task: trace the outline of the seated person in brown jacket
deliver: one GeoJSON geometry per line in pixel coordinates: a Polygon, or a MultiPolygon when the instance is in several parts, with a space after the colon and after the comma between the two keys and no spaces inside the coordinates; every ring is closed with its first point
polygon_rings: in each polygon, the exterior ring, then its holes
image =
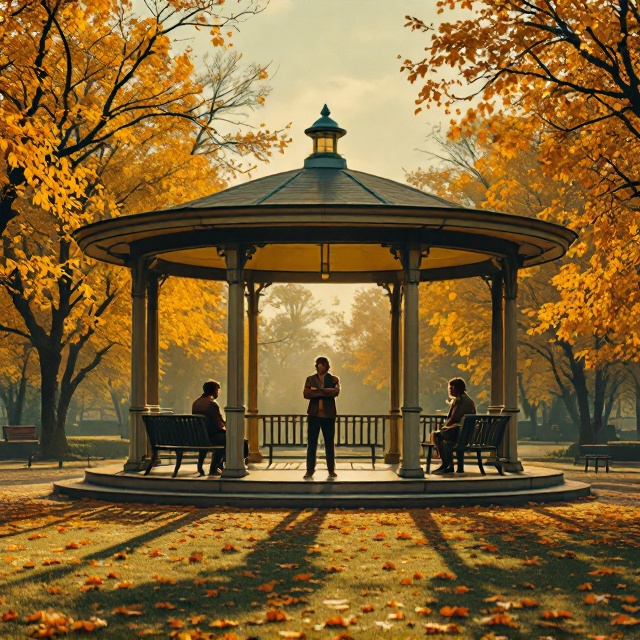
{"type": "MultiPolygon", "coordinates": [[[[437,474],[445,474],[454,473],[453,462],[453,449],[457,441],[463,417],[468,414],[476,414],[475,402],[466,394],[466,382],[461,378],[454,378],[449,381],[449,394],[452,399],[447,419],[441,430],[434,432],[433,436],[435,445],[442,462],[441,466],[432,473],[437,474]]],[[[462,473],[463,469],[461,460],[459,459],[458,473],[462,473]]]]}
{"type": "MultiPolygon", "coordinates": [[[[221,386],[219,382],[213,380],[209,380],[203,384],[203,394],[192,403],[192,413],[203,415],[207,418],[207,428],[210,440],[212,445],[226,445],[226,425],[221,413],[220,408],[216,400],[218,398],[221,386]]],[[[220,475],[225,457],[225,452],[221,450],[216,450],[213,454],[209,475],[220,475]]],[[[248,442],[245,438],[244,443],[244,452],[245,462],[248,455],[248,442]]],[[[200,467],[207,452],[198,463],[200,467]]]]}

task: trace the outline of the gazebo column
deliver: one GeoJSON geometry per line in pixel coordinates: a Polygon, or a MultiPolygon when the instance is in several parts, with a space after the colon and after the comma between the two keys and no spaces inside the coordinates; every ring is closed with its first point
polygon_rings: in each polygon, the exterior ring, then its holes
{"type": "Polygon", "coordinates": [[[401,371],[401,342],[402,338],[401,329],[402,307],[402,286],[400,282],[389,284],[382,284],[389,298],[391,307],[390,340],[390,405],[388,449],[385,453],[385,464],[396,464],[400,463],[399,438],[399,433],[401,422],[400,395],[401,371]]]}
{"type": "Polygon", "coordinates": [[[131,345],[131,380],[129,418],[129,457],[124,466],[125,472],[133,472],[142,470],[145,466],[143,461],[147,452],[147,439],[144,424],[140,415],[147,410],[146,403],[147,384],[146,379],[146,344],[147,334],[146,299],[147,285],[146,260],[142,258],[135,258],[131,266],[132,288],[132,322],[131,345]]]}
{"type": "Polygon", "coordinates": [[[159,401],[159,312],[158,308],[159,290],[159,274],[150,270],[147,276],[147,339],[146,350],[147,378],[146,382],[147,394],[146,398],[147,408],[152,412],[157,412],[160,410],[159,401]]]}
{"type": "Polygon", "coordinates": [[[247,473],[243,455],[244,425],[245,412],[244,399],[244,284],[243,275],[246,258],[244,247],[238,244],[223,247],[227,270],[228,296],[228,336],[227,405],[225,409],[227,431],[226,438],[226,461],[222,477],[244,477],[247,473]]]}
{"type": "Polygon", "coordinates": [[[503,276],[500,272],[491,277],[490,281],[491,291],[491,308],[492,312],[491,321],[491,382],[489,414],[500,414],[504,408],[504,354],[503,289],[503,276]]]}
{"type": "Polygon", "coordinates": [[[258,286],[252,281],[248,281],[246,285],[247,311],[248,317],[248,409],[247,414],[249,450],[249,462],[259,462],[263,461],[263,455],[259,448],[258,416],[258,379],[259,365],[258,342],[259,301],[263,290],[270,285],[264,282],[258,286]]]}
{"type": "Polygon", "coordinates": [[[518,423],[518,397],[517,388],[518,366],[517,306],[517,292],[518,288],[517,275],[517,263],[513,260],[505,260],[503,269],[505,295],[504,318],[504,402],[505,406],[504,413],[511,415],[508,431],[505,435],[505,442],[504,451],[508,462],[503,466],[506,471],[518,472],[523,470],[522,464],[518,459],[517,445],[518,423]]]}
{"type": "Polygon", "coordinates": [[[422,251],[420,245],[405,245],[400,248],[399,255],[403,268],[404,310],[403,389],[402,424],[403,435],[402,450],[402,463],[397,475],[402,477],[413,478],[425,477],[420,463],[420,420],[421,408],[419,404],[419,308],[418,287],[420,280],[420,265],[422,257],[422,251]]]}

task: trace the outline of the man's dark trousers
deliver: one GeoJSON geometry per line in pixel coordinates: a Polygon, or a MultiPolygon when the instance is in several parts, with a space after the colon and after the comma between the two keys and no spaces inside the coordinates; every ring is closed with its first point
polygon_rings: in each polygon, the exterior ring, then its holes
{"type": "Polygon", "coordinates": [[[335,447],[334,443],[335,433],[335,418],[331,418],[312,416],[308,416],[308,423],[307,468],[307,473],[312,474],[315,470],[318,439],[320,431],[322,432],[325,444],[327,468],[329,473],[335,472],[335,447]]]}
{"type": "Polygon", "coordinates": [[[453,470],[453,449],[457,441],[460,430],[460,425],[456,425],[434,432],[433,436],[435,445],[440,455],[442,463],[442,468],[449,470],[449,469],[453,470]]]}

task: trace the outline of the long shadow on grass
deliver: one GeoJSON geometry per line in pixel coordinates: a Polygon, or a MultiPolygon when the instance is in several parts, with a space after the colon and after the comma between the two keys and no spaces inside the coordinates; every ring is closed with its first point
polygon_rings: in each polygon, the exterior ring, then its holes
{"type": "MultiPolygon", "coordinates": [[[[264,613],[271,605],[279,607],[285,597],[286,610],[293,616],[306,606],[305,599],[322,586],[313,579],[321,578],[308,551],[315,543],[325,516],[322,512],[295,512],[285,515],[275,527],[267,532],[266,537],[252,542],[250,552],[237,564],[236,560],[245,542],[238,534],[263,534],[231,525],[224,532],[227,538],[233,534],[236,538],[231,549],[224,551],[223,540],[207,541],[208,547],[204,551],[205,562],[189,565],[190,579],[177,579],[175,584],[158,582],[150,577],[152,573],[163,574],[170,579],[187,570],[184,562],[172,572],[173,565],[151,563],[147,582],[137,583],[133,589],[115,589],[113,583],[102,585],[98,591],[78,592],[70,606],[76,610],[76,615],[87,615],[92,603],[99,602],[100,610],[109,621],[110,634],[122,632],[124,637],[132,633],[128,625],[133,621],[144,627],[155,627],[166,634],[169,618],[181,619],[188,628],[205,627],[213,620],[237,619],[253,612],[248,620],[256,622],[264,620],[264,613]],[[112,614],[115,607],[140,605],[144,612],[143,616],[130,618],[112,614]],[[194,615],[206,615],[206,621],[194,624],[189,621],[194,615]],[[174,609],[157,609],[155,604],[169,602],[174,609]],[[293,579],[303,574],[314,574],[311,578],[293,579]]],[[[190,514],[166,527],[171,530],[181,528],[197,518],[201,518],[203,528],[218,516],[229,512],[213,510],[197,514],[190,514]]],[[[149,536],[140,536],[126,542],[127,547],[133,547],[147,541],[149,536]]],[[[109,557],[116,547],[94,554],[94,558],[109,557]]],[[[246,518],[248,512],[236,511],[239,516],[246,518]]],[[[160,535],[166,531],[155,530],[152,534],[160,535]]],[[[118,569],[117,562],[111,568],[118,569]]],[[[263,636],[262,632],[251,635],[263,636]]],[[[78,566],[69,568],[77,571],[78,566]]]]}
{"type": "MultiPolygon", "coordinates": [[[[127,550],[133,550],[162,536],[202,518],[204,514],[196,510],[191,510],[186,513],[164,511],[154,516],[148,507],[142,506],[138,509],[125,508],[118,506],[109,506],[99,512],[100,518],[105,515],[104,511],[113,511],[118,514],[118,518],[111,512],[108,519],[110,523],[115,522],[125,527],[127,523],[125,517],[133,513],[145,518],[147,524],[157,519],[159,515],[170,516],[170,520],[166,523],[166,517],[155,527],[131,538],[127,538],[92,553],[83,557],[83,563],[109,561],[113,559],[114,554],[127,550]]],[[[48,571],[26,571],[23,575],[6,580],[6,585],[14,588],[23,583],[31,583],[34,579],[47,582],[61,579],[65,575],[78,571],[78,564],[68,564],[53,565],[48,571]]],[[[83,509],[74,513],[73,520],[80,518],[83,514],[91,519],[92,524],[95,519],[93,511],[83,509]]],[[[86,527],[77,530],[84,536],[86,527]]],[[[118,561],[113,561],[113,566],[116,571],[118,561]]],[[[51,553],[52,558],[57,554],[51,553]]],[[[49,522],[46,526],[53,526],[49,522]]]]}

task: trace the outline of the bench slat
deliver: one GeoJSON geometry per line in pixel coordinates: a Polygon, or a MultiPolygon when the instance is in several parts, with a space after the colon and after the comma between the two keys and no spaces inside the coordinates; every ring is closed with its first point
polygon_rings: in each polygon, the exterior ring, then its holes
{"type": "Polygon", "coordinates": [[[2,427],[4,440],[8,442],[15,441],[37,441],[36,425],[8,425],[2,427]]]}

